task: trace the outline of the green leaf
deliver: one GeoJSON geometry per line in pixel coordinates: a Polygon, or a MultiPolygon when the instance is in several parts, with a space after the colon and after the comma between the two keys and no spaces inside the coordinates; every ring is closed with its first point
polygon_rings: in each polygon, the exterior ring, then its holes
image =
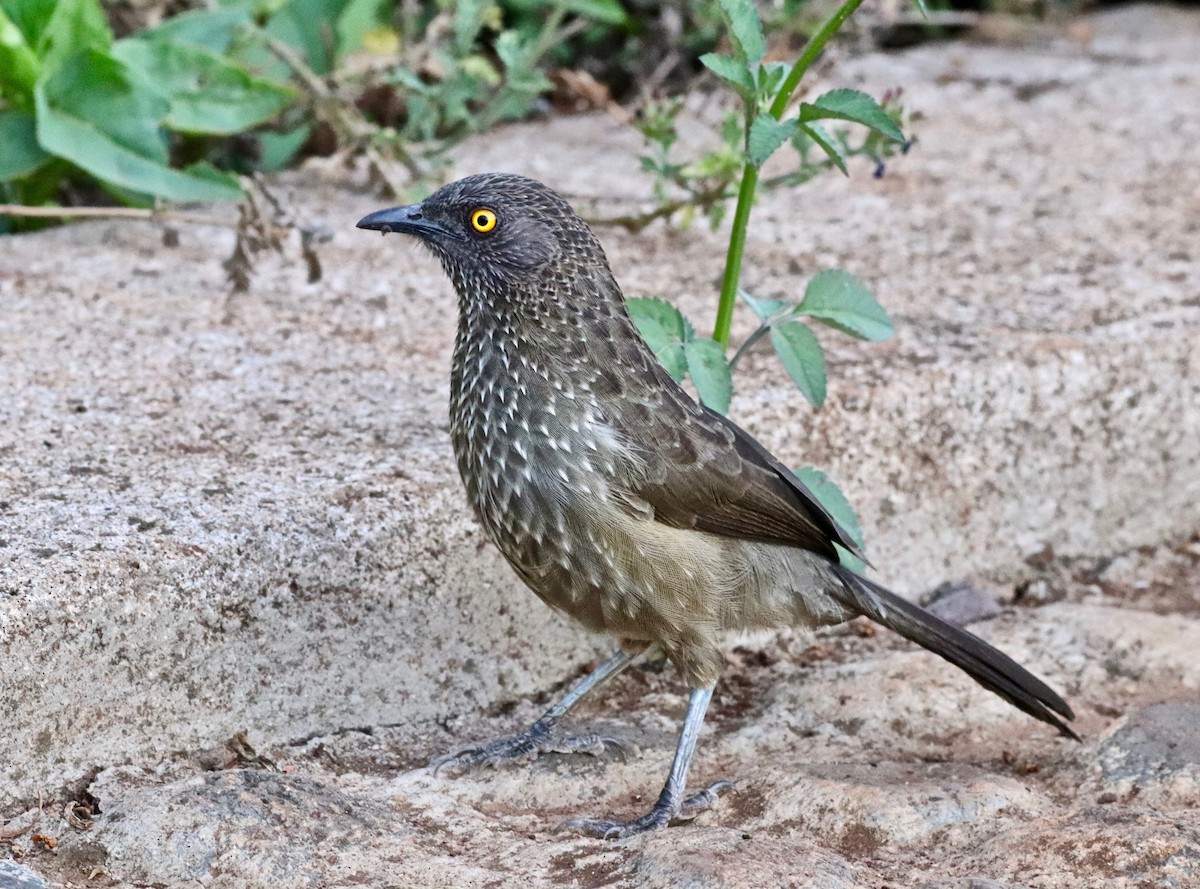
{"type": "Polygon", "coordinates": [[[745,290],[739,289],[738,294],[752,309],[761,322],[768,323],[777,319],[792,306],[787,302],[782,300],[760,300],[752,296],[745,290]]]}
{"type": "Polygon", "coordinates": [[[240,67],[201,47],[159,40],[153,41],[130,39],[121,41],[113,48],[113,56],[143,74],[171,102],[165,124],[178,132],[201,134],[233,134],[249,129],[274,117],[290,102],[294,95],[292,90],[267,80],[256,78],[240,67]]]}
{"type": "Polygon", "coordinates": [[[720,0],[720,5],[730,27],[732,44],[738,59],[750,66],[757,64],[765,54],[767,48],[760,19],[753,0],[720,0]]]}
{"type": "Polygon", "coordinates": [[[628,23],[628,17],[622,5],[616,0],[555,0],[551,5],[559,6],[573,13],[590,18],[600,23],[616,26],[622,26],[628,23]]]}
{"type": "Polygon", "coordinates": [[[734,58],[715,53],[707,53],[700,57],[701,63],[720,78],[728,83],[747,101],[752,101],[755,94],[755,84],[750,71],[744,63],[734,58]]]}
{"type": "Polygon", "coordinates": [[[820,119],[841,119],[862,124],[897,142],[904,142],[904,135],[895,122],[881,106],[870,96],[859,91],[848,89],[840,89],[828,92],[816,99],[814,103],[802,103],[799,118],[802,123],[820,119]]]}
{"type": "Polygon", "coordinates": [[[36,47],[45,31],[57,5],[57,0],[0,0],[0,14],[19,30],[21,42],[31,48],[36,47]]]}
{"type": "Polygon", "coordinates": [[[378,28],[386,22],[392,11],[392,5],[384,0],[348,0],[335,25],[337,57],[342,59],[346,54],[362,48],[364,44],[364,35],[378,28]]]}
{"type": "Polygon", "coordinates": [[[459,0],[455,4],[452,22],[454,38],[453,43],[455,55],[464,55],[470,52],[475,45],[476,39],[483,28],[487,3],[486,0],[459,0]]]}
{"type": "Polygon", "coordinates": [[[53,73],[69,58],[86,49],[106,51],[111,45],[112,37],[104,13],[97,0],[56,0],[54,10],[34,47],[41,60],[43,76],[53,73]]]}
{"type": "Polygon", "coordinates": [[[820,407],[826,398],[826,376],[823,350],[814,333],[803,323],[793,319],[772,326],[770,334],[774,348],[785,368],[802,393],[816,407],[820,407]]]}
{"type": "Polygon", "coordinates": [[[197,46],[218,54],[224,54],[230,47],[238,33],[251,22],[250,8],[240,6],[207,10],[194,10],[169,18],[157,27],[137,33],[138,39],[152,41],[162,40],[197,46]]]}
{"type": "Polygon", "coordinates": [[[688,369],[688,363],[683,350],[683,343],[688,336],[689,326],[681,312],[667,301],[655,298],[635,297],[627,299],[627,308],[640,334],[664,367],[677,382],[682,382],[688,369]]]}
{"type": "Polygon", "coordinates": [[[751,125],[747,146],[747,158],[752,165],[759,167],[786,141],[793,135],[797,126],[797,120],[778,121],[772,114],[764,113],[756,118],[751,125]]]}
{"type": "Polygon", "coordinates": [[[853,336],[872,341],[886,340],[895,332],[890,318],[867,287],[853,275],[842,269],[821,271],[810,280],[797,312],[817,318],[832,327],[853,336]]]}
{"type": "Polygon", "coordinates": [[[256,165],[257,169],[267,172],[276,172],[289,165],[296,154],[303,146],[312,132],[312,125],[305,124],[284,133],[263,132],[258,136],[261,147],[260,155],[256,165]]]}
{"type": "Polygon", "coordinates": [[[0,183],[20,178],[31,174],[51,158],[37,143],[36,134],[36,121],[33,115],[22,111],[0,111],[0,183]]]}
{"type": "Polygon", "coordinates": [[[790,67],[786,62],[764,62],[758,66],[756,78],[758,94],[767,97],[773,97],[782,83],[790,67]]]}
{"type": "Polygon", "coordinates": [[[504,65],[506,73],[510,76],[527,72],[532,74],[536,65],[536,59],[532,57],[536,49],[536,44],[533,40],[525,39],[515,30],[509,30],[501,33],[497,38],[494,45],[495,52],[504,65]]]}
{"type": "Polygon", "coordinates": [[[688,370],[702,402],[706,406],[723,414],[727,413],[732,395],[732,377],[723,346],[715,341],[707,338],[695,338],[686,342],[683,347],[688,370]]]}
{"type": "Polygon", "coordinates": [[[290,0],[270,18],[264,29],[269,36],[279,39],[298,50],[306,63],[316,75],[324,75],[331,71],[335,63],[336,37],[333,27],[349,0],[290,0]]]}
{"type": "Polygon", "coordinates": [[[8,97],[16,106],[31,110],[33,89],[41,70],[40,62],[26,40],[22,30],[0,9],[0,97],[8,97]]]}
{"type": "Polygon", "coordinates": [[[799,131],[817,144],[843,173],[848,175],[848,170],[842,149],[839,145],[822,126],[815,122],[800,124],[799,131]]]}
{"type": "Polygon", "coordinates": [[[242,195],[236,177],[205,167],[177,171],[168,166],[167,145],[159,125],[169,109],[167,101],[118,60],[95,50],[88,50],[68,60],[55,74],[39,83],[35,91],[38,142],[44,150],[68,160],[107,184],[119,189],[176,200],[206,200],[237,199],[242,195]]]}
{"type": "MultiPolygon", "coordinates": [[[[800,481],[849,535],[862,551],[866,551],[860,523],[856,514],[845,495],[826,473],[808,466],[794,469],[794,473],[800,481]]],[[[850,555],[856,564],[849,567],[862,567],[861,561],[850,555]]],[[[848,564],[845,557],[850,554],[843,552],[842,564],[848,564]]]]}

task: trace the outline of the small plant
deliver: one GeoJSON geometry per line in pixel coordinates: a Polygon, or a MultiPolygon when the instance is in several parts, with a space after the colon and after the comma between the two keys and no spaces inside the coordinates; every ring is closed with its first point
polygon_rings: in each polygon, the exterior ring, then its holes
{"type": "Polygon", "coordinates": [[[614,29],[626,24],[626,14],[618,0],[508,0],[504,4],[464,0],[440,3],[440,10],[428,21],[406,20],[402,23],[400,62],[386,66],[379,82],[392,89],[399,111],[374,118],[382,127],[378,138],[415,146],[431,166],[445,161],[448,150],[468,136],[488,129],[500,122],[526,116],[539,98],[553,88],[544,71],[548,58],[573,35],[594,22],[614,29]]]}
{"type": "MultiPolygon", "coordinates": [[[[819,28],[795,64],[763,61],[767,48],[761,21],[752,0],[720,0],[730,34],[733,55],[707,54],[700,61],[739,95],[743,113],[728,115],[721,130],[721,147],[686,165],[672,161],[677,105],[652,107],[641,127],[656,150],[642,162],[655,176],[659,209],[649,219],[697,207],[718,223],[736,182],[736,202],[713,338],[698,337],[694,326],[671,304],[659,299],[631,299],[630,312],[649,345],[676,380],[691,379],[703,404],[723,413],[728,410],[733,389],[732,372],[749,349],[766,336],[791,378],[814,407],[821,407],[826,397],[825,359],[819,340],[803,319],[813,319],[855,337],[876,341],[887,339],[894,331],[889,317],[866,286],[846,270],[825,270],[812,277],[800,302],[758,299],[738,287],[750,212],[759,185],[800,184],[822,169],[835,167],[848,174],[847,157],[866,154],[878,160],[905,143],[897,106],[885,107],[863,92],[836,89],[792,109],[792,100],[804,76],[827,43],[863,0],[845,0],[819,28]],[[739,295],[755,314],[760,324],[730,359],[726,359],[734,308],[739,295]],[[761,167],[786,143],[795,149],[799,163],[792,171],[760,184],[761,167]],[[829,133],[825,121],[846,122],[865,126],[868,134],[855,143],[845,133],[829,133]],[[686,196],[672,201],[666,185],[681,187],[686,196]]],[[[859,524],[844,496],[824,474],[809,467],[796,472],[862,546],[859,524]]],[[[648,219],[616,220],[635,227],[648,219]]]]}
{"type": "MultiPolygon", "coordinates": [[[[673,153],[678,139],[677,122],[684,103],[677,97],[647,100],[635,124],[650,150],[639,158],[643,169],[654,175],[653,195],[657,205],[647,212],[598,220],[601,224],[618,225],[637,231],[660,218],[673,218],[686,228],[697,210],[707,217],[714,231],[725,217],[729,202],[737,197],[746,156],[743,117],[736,110],[726,114],[718,131],[720,145],[689,161],[676,158],[673,153]]],[[[796,151],[791,168],[759,181],[758,188],[765,190],[800,185],[828,169],[837,168],[848,175],[847,160],[856,157],[867,157],[876,163],[876,177],[883,175],[886,160],[908,150],[908,143],[893,140],[905,115],[899,89],[886,94],[878,106],[892,121],[896,130],[888,135],[873,127],[857,133],[843,126],[827,132],[815,123],[834,150],[829,153],[802,127],[786,142],[796,151]]]]}
{"type": "Polygon", "coordinates": [[[398,4],[393,0],[272,0],[215,4],[170,18],[159,26],[116,40],[98,0],[0,0],[0,202],[36,207],[101,189],[118,203],[147,207],[158,201],[232,200],[244,196],[239,174],[285,167],[318,129],[330,151],[363,152],[377,176],[397,193],[432,171],[456,142],[501,120],[525,115],[551,84],[540,69],[562,41],[589,23],[623,27],[626,15],[618,0],[444,0],[436,4],[398,4]],[[375,46],[377,56],[405,60],[389,66],[383,80],[402,109],[397,125],[371,118],[364,90],[377,84],[347,62],[366,45],[375,46]],[[403,165],[408,181],[394,175],[403,165]]]}
{"type": "MultiPolygon", "coordinates": [[[[41,204],[55,197],[61,182],[81,178],[93,180],[123,204],[147,205],[153,197],[187,201],[233,199],[242,196],[237,176],[202,160],[174,162],[171,153],[203,155],[202,141],[247,130],[274,118],[295,96],[288,85],[258,75],[184,27],[186,16],[133,38],[115,41],[98,0],[0,0],[0,191],[18,203],[41,204]]],[[[220,10],[226,21],[238,11],[220,10]]]]}

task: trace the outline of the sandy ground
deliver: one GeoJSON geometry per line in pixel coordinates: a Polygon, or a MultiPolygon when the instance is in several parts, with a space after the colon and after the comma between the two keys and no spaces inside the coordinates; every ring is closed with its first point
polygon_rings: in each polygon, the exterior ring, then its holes
{"type": "MultiPolygon", "coordinates": [[[[604,649],[524,594],[465,515],[445,436],[446,370],[454,323],[450,293],[432,261],[398,242],[369,239],[346,224],[379,205],[350,172],[316,168],[280,180],[299,217],[329,223],[322,280],[308,284],[296,245],[259,261],[250,293],[227,296],[220,262],[232,245],[225,231],[185,229],[172,249],[153,228],[98,222],[13,240],[0,266],[0,384],[17,394],[0,405],[0,886],[350,886],[1143,887],[1200,887],[1200,380],[1200,173],[1191,162],[1200,133],[1197,12],[1132,6],[1012,45],[945,44],[840,63],[828,86],[903,87],[919,120],[917,150],[876,182],[866,169],[765,198],[756,210],[745,285],[762,296],[794,295],[797,275],[840,264],[873,283],[900,328],[894,342],[867,347],[830,337],[831,404],[813,416],[767,357],[754,356],[731,411],[785,459],[829,467],[859,507],[882,576],[912,594],[967,576],[1002,612],[972,628],[1033,668],[1072,701],[1083,744],[1065,742],[919,651],[858,624],[812,638],[793,635],[735,641],[701,742],[693,781],[735,780],[714,808],[687,825],[617,845],[555,832],[571,816],[636,815],[660,789],[684,702],[670,667],[639,665],[578,711],[577,724],[629,739],[627,757],[561,758],[451,778],[424,767],[447,748],[522,728],[604,649]]],[[[545,178],[581,202],[626,207],[646,194],[629,132],[600,115],[513,126],[466,146],[455,171],[506,168],[545,178]]],[[[722,233],[655,228],[636,236],[607,230],[602,237],[627,293],[667,295],[703,319],[720,272],[722,233]]]]}

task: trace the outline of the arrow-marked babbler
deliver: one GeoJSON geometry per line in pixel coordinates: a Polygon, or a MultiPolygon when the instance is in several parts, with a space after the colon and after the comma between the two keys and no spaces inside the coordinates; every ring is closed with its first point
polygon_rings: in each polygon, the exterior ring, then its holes
{"type": "Polygon", "coordinates": [[[641,653],[657,645],[677,668],[691,694],[667,783],[649,813],[631,822],[578,819],[567,825],[588,834],[619,838],[658,828],[710,804],[720,784],[686,798],[685,781],[703,719],[724,663],[720,645],[723,631],[832,625],[865,615],[949,661],[1013,705],[1072,738],[1072,710],[1058,694],[1003,653],[841,565],[835,543],[860,556],[853,540],[791,472],[735,423],[694,401],[664,369],[636,330],[596,235],[560,195],[535,180],[509,174],[482,174],[446,185],[421,203],[366,215],[357,227],[415,236],[437,255],[458,294],[459,320],[451,373],[450,425],[454,451],[469,500],[486,532],[526,584],[547,604],[621,641],[619,649],[520,736],[458,751],[436,764],[463,766],[531,758],[539,752],[601,751],[608,738],[562,736],[557,723],[584,695],[619,672],[641,653]]]}

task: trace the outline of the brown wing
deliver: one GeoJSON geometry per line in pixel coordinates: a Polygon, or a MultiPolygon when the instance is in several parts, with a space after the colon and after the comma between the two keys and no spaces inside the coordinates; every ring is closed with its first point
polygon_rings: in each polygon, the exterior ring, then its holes
{"type": "Polygon", "coordinates": [[[626,391],[623,403],[612,422],[642,457],[646,470],[630,482],[629,493],[653,509],[656,520],[673,527],[693,528],[721,535],[800,547],[839,560],[834,542],[866,561],[856,543],[791,471],[770,454],[764,446],[729,419],[692,401],[652,358],[642,370],[657,378],[649,393],[626,391]]]}
{"type": "MultiPolygon", "coordinates": [[[[839,561],[834,542],[866,561],[855,542],[792,472],[735,423],[696,402],[670,377],[634,328],[620,301],[598,300],[587,314],[589,363],[595,374],[591,382],[593,393],[608,407],[606,419],[639,455],[643,465],[617,481],[630,498],[630,508],[640,512],[652,509],[656,520],[673,527],[696,529],[722,535],[800,547],[839,561]]],[[[581,276],[575,285],[620,292],[606,267],[597,269],[596,279],[581,276]]]]}

